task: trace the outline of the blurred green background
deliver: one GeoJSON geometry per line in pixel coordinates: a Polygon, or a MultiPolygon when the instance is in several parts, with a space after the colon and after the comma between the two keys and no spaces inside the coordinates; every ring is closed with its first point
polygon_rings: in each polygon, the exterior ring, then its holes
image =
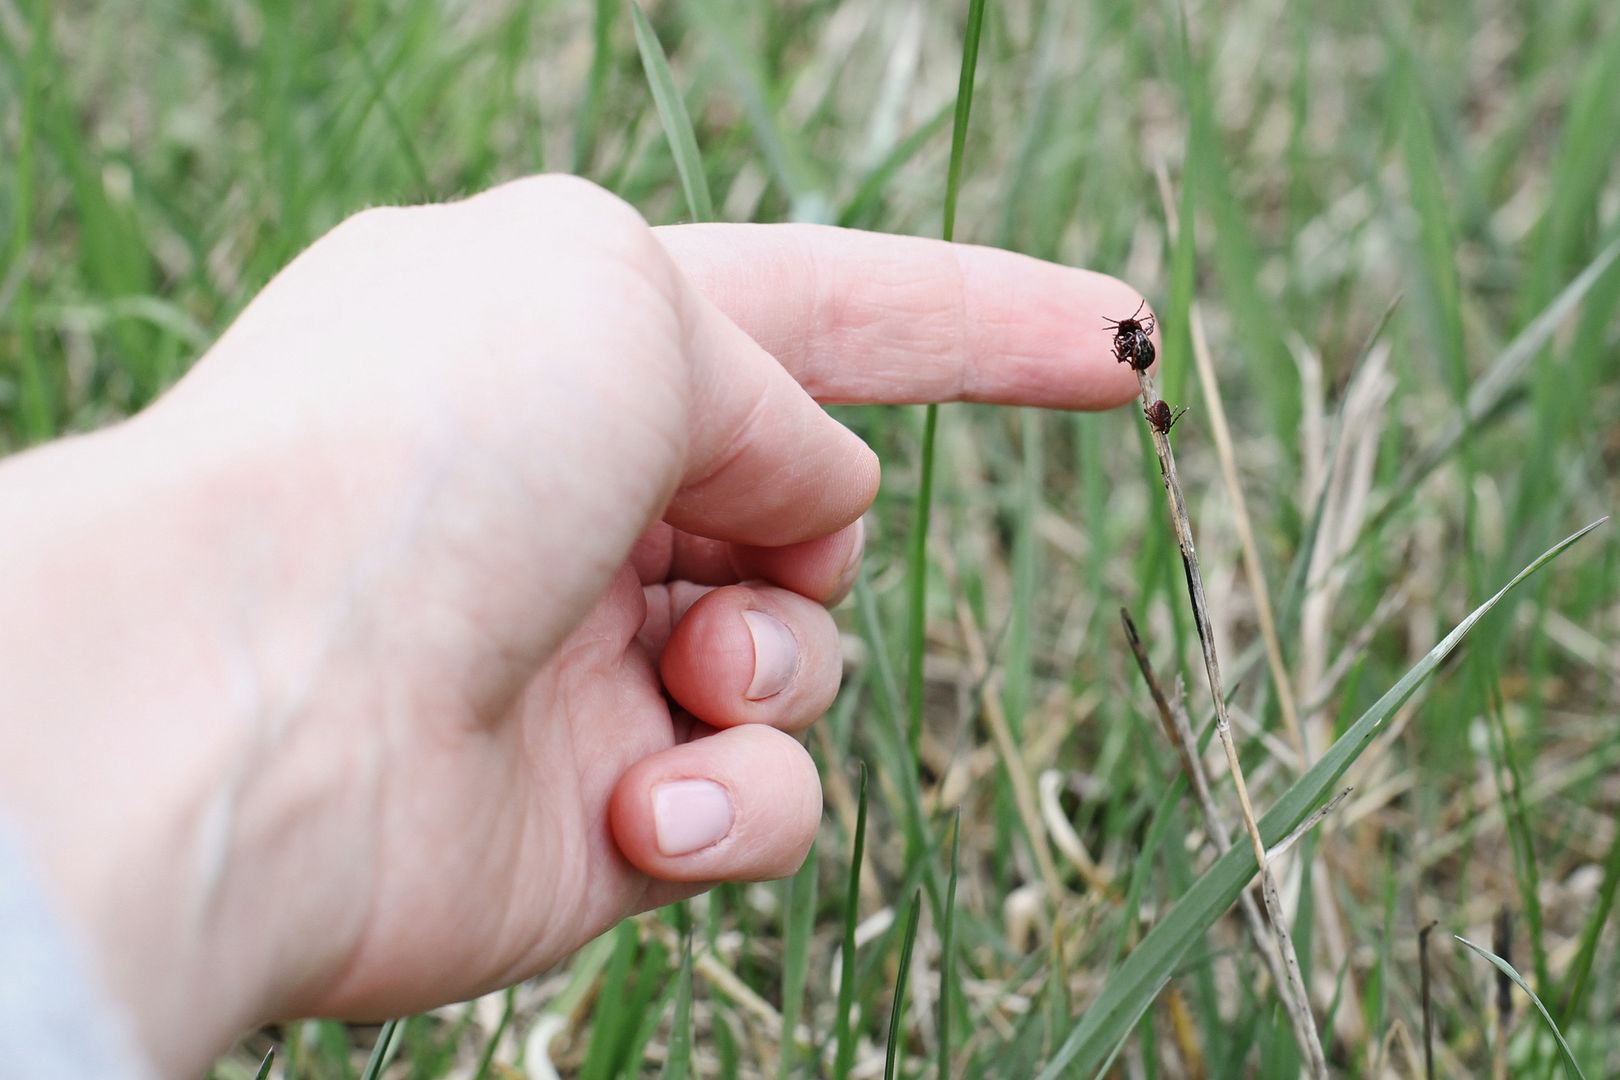
{"type": "MultiPolygon", "coordinates": [[[[1305,767],[1286,717],[1297,713],[1313,759],[1471,609],[1553,542],[1615,507],[1620,446],[1620,8],[1607,0],[1349,5],[1261,0],[1176,4],[990,0],[985,6],[955,219],[956,237],[1115,273],[1140,287],[1162,318],[1164,398],[1192,408],[1174,433],[1255,801],[1270,807],[1305,767]],[[1260,647],[1262,611],[1275,616],[1287,678],[1281,688],[1260,647]],[[1266,594],[1244,569],[1239,490],[1266,594]],[[1195,370],[1194,325],[1204,332],[1211,379],[1195,370]],[[1217,437],[1215,386],[1231,432],[1217,437]]],[[[626,924],[557,970],[500,996],[405,1021],[388,1050],[387,1076],[880,1076],[891,1047],[897,1076],[1091,1075],[1109,1059],[1117,1076],[1295,1076],[1300,1062],[1265,968],[1232,913],[1165,960],[1169,983],[1131,990],[1117,973],[1213,858],[1118,625],[1129,606],[1162,673],[1184,672],[1195,704],[1206,696],[1172,534],[1139,409],[1092,417],[948,405],[929,451],[921,409],[840,410],[886,460],[865,585],[843,612],[849,669],[839,705],[809,740],[826,776],[828,816],[810,862],[791,882],[738,887],[626,924]],[[1141,995],[1101,1058],[1063,1056],[1084,1022],[1141,995]],[[926,549],[909,545],[923,459],[932,454],[932,510],[926,549]],[[864,871],[851,877],[859,760],[870,766],[864,871]],[[903,933],[917,888],[925,898],[913,946],[903,933]],[[902,1009],[890,1018],[902,957],[909,957],[902,1009]],[[922,585],[922,623],[910,617],[908,581],[922,585]],[[849,932],[858,943],[847,983],[840,951],[849,932]],[[694,963],[682,968],[681,929],[690,923],[694,963]]],[[[969,4],[940,2],[669,0],[644,7],[695,135],[696,159],[674,153],[622,2],[153,0],[137,4],[0,0],[0,450],[108,423],[141,407],[196,359],[268,277],[326,228],[367,205],[451,198],[534,170],[574,171],[618,192],[656,224],[691,217],[677,165],[698,169],[717,217],[940,235],[969,4]]],[[[1544,1002],[1588,1077],[1620,1074],[1620,954],[1612,908],[1620,866],[1620,541],[1604,527],[1506,599],[1355,761],[1348,799],[1278,867],[1330,1064],[1344,1075],[1423,1074],[1418,929],[1431,923],[1432,1043],[1441,1075],[1557,1075],[1557,1045],[1521,990],[1500,1016],[1493,969],[1450,936],[1497,944],[1544,1002]]],[[[271,1045],[274,1076],[359,1076],[378,1031],[310,1021],[256,1033],[216,1067],[219,1077],[252,1076],[271,1045]]]]}

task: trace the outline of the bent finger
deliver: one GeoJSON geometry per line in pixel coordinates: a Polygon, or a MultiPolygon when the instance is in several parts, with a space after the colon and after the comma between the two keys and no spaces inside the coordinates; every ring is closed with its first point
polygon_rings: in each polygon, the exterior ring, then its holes
{"type": "Polygon", "coordinates": [[[677,746],[640,760],[625,773],[614,790],[608,809],[612,832],[625,859],[652,878],[674,882],[772,879],[792,874],[802,862],[813,840],[821,813],[821,789],[815,766],[807,751],[788,735],[764,726],[746,725],[677,746]]]}
{"type": "Polygon", "coordinates": [[[793,545],[774,547],[734,545],[731,560],[741,580],[760,579],[830,607],[840,602],[853,587],[864,552],[865,535],[864,518],[835,533],[793,545]]]}
{"type": "Polygon", "coordinates": [[[681,305],[686,332],[685,350],[690,367],[689,439],[682,477],[663,518],[675,528],[710,538],[763,546],[781,546],[824,536],[849,525],[867,509],[876,493],[880,471],[876,455],[858,437],[827,414],[779,363],[686,281],[682,280],[681,305]]]}
{"type": "Polygon", "coordinates": [[[835,700],[843,670],[838,632],[829,612],[821,605],[787,590],[761,585],[739,585],[710,590],[695,601],[675,623],[658,663],[664,688],[679,705],[710,726],[723,728],[744,724],[764,724],[790,731],[802,729],[824,714],[835,700]]]}
{"type": "Polygon", "coordinates": [[[748,580],[763,580],[831,606],[840,602],[852,587],[864,550],[865,527],[862,518],[837,532],[795,544],[773,547],[733,544],[679,532],[661,520],[647,530],[632,550],[631,561],[643,585],[651,586],[684,582],[710,586],[734,584],[748,580]]]}

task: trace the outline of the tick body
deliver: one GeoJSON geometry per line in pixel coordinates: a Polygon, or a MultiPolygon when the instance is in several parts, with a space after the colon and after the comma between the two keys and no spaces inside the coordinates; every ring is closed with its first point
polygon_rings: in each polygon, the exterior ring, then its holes
{"type": "Polygon", "coordinates": [[[1151,406],[1145,407],[1144,412],[1147,420],[1153,429],[1160,434],[1167,434],[1181,416],[1187,411],[1185,407],[1172,413],[1171,407],[1163,400],[1159,398],[1151,406]]]}
{"type": "Polygon", "coordinates": [[[1153,363],[1157,352],[1150,338],[1157,322],[1151,314],[1144,318],[1138,318],[1145,306],[1145,299],[1133,315],[1122,320],[1103,319],[1114,332],[1113,352],[1118,362],[1128,364],[1134,371],[1146,371],[1153,363]]]}

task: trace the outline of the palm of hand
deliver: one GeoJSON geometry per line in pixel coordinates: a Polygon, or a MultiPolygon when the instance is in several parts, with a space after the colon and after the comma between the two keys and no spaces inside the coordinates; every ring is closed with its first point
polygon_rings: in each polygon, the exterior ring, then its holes
{"type": "MultiPolygon", "coordinates": [[[[353,1016],[397,1015],[503,986],[543,970],[628,915],[692,895],[706,886],[706,879],[670,880],[636,867],[624,850],[646,857],[646,836],[615,837],[612,808],[616,790],[629,784],[632,819],[644,798],[634,768],[677,746],[737,719],[725,705],[701,720],[672,702],[659,671],[673,633],[714,642],[715,623],[735,606],[797,606],[803,634],[818,646],[837,648],[830,621],[814,602],[765,584],[738,585],[738,566],[752,570],[749,551],[692,537],[656,524],[586,615],[515,695],[483,716],[474,710],[428,721],[429,755],[414,747],[383,778],[384,789],[368,801],[383,810],[362,850],[375,852],[367,910],[354,912],[355,942],[335,971],[321,974],[321,994],[299,1010],[353,1016]]],[[[848,584],[834,560],[850,558],[843,535],[786,552],[785,576],[833,600],[848,584]]],[[[810,662],[811,694],[790,694],[767,720],[793,727],[819,713],[836,685],[836,668],[821,655],[810,662]]],[[[811,767],[798,747],[776,731],[736,731],[751,760],[774,761],[788,772],[811,767]]],[[[763,876],[792,869],[809,843],[802,821],[787,834],[787,856],[760,867],[763,876]]],[[[725,684],[727,659],[708,658],[725,684]]],[[[651,869],[669,874],[654,850],[651,869]]],[[[485,692],[469,691],[466,698],[492,700],[485,692]]],[[[676,675],[687,661],[674,657],[676,675]]]]}

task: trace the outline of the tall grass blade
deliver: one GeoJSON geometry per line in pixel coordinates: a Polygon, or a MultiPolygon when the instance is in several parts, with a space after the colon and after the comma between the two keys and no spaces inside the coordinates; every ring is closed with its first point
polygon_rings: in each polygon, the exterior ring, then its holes
{"type": "Polygon", "coordinates": [[[908,713],[908,747],[913,764],[919,759],[924,709],[924,662],[926,647],[926,604],[928,571],[927,542],[932,509],[938,418],[938,405],[930,404],[925,407],[918,486],[908,554],[908,666],[907,689],[908,713]]]}
{"type": "MultiPolygon", "coordinates": [[[[1129,1033],[1174,972],[1178,963],[1237,897],[1257,871],[1252,848],[1238,844],[1210,867],[1125,959],[1042,1072],[1041,1078],[1093,1074],[1129,1033]]],[[[1383,724],[1458,645],[1474,626],[1514,588],[1608,519],[1604,517],[1569,536],[1535,559],[1494,595],[1463,619],[1340,737],[1304,776],[1292,785],[1258,824],[1265,844],[1275,844],[1327,798],[1339,779],[1371,742],[1383,724]]]]}
{"type": "Polygon", "coordinates": [[[959,876],[961,825],[961,812],[959,807],[954,814],[950,867],[941,933],[940,975],[938,999],[938,1049],[937,1053],[938,1075],[941,1079],[950,1076],[951,1042],[951,991],[955,976],[955,941],[956,899],[959,876]]]}
{"type": "MultiPolygon", "coordinates": [[[[920,751],[923,709],[927,568],[927,538],[933,495],[938,406],[930,404],[925,409],[920,471],[908,566],[909,630],[910,651],[908,672],[910,748],[914,759],[920,751]]],[[[970,0],[957,92],[942,221],[942,239],[953,241],[956,215],[986,0],[970,0]]]]}
{"type": "Polygon", "coordinates": [[[1616,830],[1605,860],[1604,876],[1598,892],[1598,900],[1583,930],[1576,957],[1571,966],[1560,1012],[1563,1024],[1567,1026],[1578,1016],[1587,988],[1600,936],[1613,910],[1617,888],[1620,883],[1620,830],[1616,830]]]}
{"type": "MultiPolygon", "coordinates": [[[[670,1014],[679,986],[679,978],[668,979],[656,990],[656,996],[642,1001],[636,1008],[636,1023],[629,1038],[622,1044],[617,1071],[609,1074],[615,1078],[628,1072],[649,1071],[648,1049],[666,1016],[670,1014]]],[[[664,974],[662,970],[650,971],[644,963],[642,973],[637,976],[655,983],[657,976],[664,974]]],[[[658,955],[657,960],[661,967],[667,963],[668,957],[658,955]]]]}
{"type": "Polygon", "coordinates": [[[949,106],[941,108],[893,147],[890,152],[867,172],[835,219],[841,227],[867,227],[877,215],[881,195],[896,173],[921,150],[952,116],[952,110],[949,106]]]}
{"type": "Polygon", "coordinates": [[[985,7],[985,0],[971,0],[965,30],[953,125],[953,130],[943,214],[942,236],[947,241],[952,240],[964,161],[966,136],[969,124],[985,7]]]}
{"type": "Polygon", "coordinates": [[[661,1076],[665,1080],[686,1080],[690,1073],[693,1044],[693,1027],[692,1010],[693,988],[692,931],[687,910],[684,904],[679,907],[678,917],[681,924],[682,954],[678,976],[668,1053],[661,1076]]]}
{"type": "Polygon", "coordinates": [[[516,1000],[516,985],[507,987],[503,995],[503,1006],[501,1015],[495,1029],[489,1037],[481,1054],[477,1068],[471,1080],[483,1080],[488,1074],[502,1038],[510,1027],[515,1014],[516,1000]]]}
{"type": "Polygon", "coordinates": [[[275,1058],[275,1053],[274,1046],[268,1050],[255,1075],[255,1080],[267,1080],[275,1058]]]}
{"type": "Polygon", "coordinates": [[[922,907],[922,890],[918,889],[913,892],[900,955],[893,998],[887,1044],[884,1075],[885,1080],[894,1080],[899,1053],[899,1046],[903,1037],[904,1001],[909,972],[922,907]]]}
{"type": "Polygon", "coordinates": [[[675,84],[664,50],[640,5],[632,2],[631,11],[638,50],[660,120],[671,150],[690,214],[695,221],[711,221],[715,215],[702,160],[690,118],[675,84]]]}
{"type": "Polygon", "coordinates": [[[16,274],[17,288],[13,318],[18,329],[19,405],[19,426],[29,441],[43,441],[55,433],[56,392],[39,358],[33,308],[32,257],[35,222],[34,186],[36,175],[35,132],[40,123],[46,80],[45,71],[50,49],[51,0],[35,0],[30,27],[30,44],[24,71],[17,145],[14,156],[12,241],[6,281],[16,274]]]}
{"type": "Polygon", "coordinates": [[[359,1080],[378,1080],[391,1057],[390,1051],[397,1031],[402,1022],[397,1019],[391,1019],[382,1025],[376,1042],[359,1080]]]}
{"type": "Polygon", "coordinates": [[[936,906],[935,921],[943,922],[943,911],[938,909],[944,894],[944,884],[938,868],[932,861],[921,858],[921,854],[933,847],[927,809],[924,805],[915,756],[909,752],[899,688],[890,664],[875,597],[864,572],[857,577],[855,596],[863,636],[871,647],[878,678],[873,697],[877,705],[878,722],[867,727],[879,758],[879,764],[890,778],[895,802],[892,810],[899,818],[905,837],[908,869],[920,867],[930,902],[936,906]]]}
{"type": "Polygon", "coordinates": [[[374,101],[380,108],[401,149],[421,198],[429,198],[433,192],[426,167],[408,127],[401,116],[392,97],[388,92],[386,74],[378,68],[365,43],[350,35],[346,35],[347,43],[358,60],[370,87],[374,101]]]}
{"type": "Polygon", "coordinates": [[[631,1041],[640,1012],[636,999],[636,988],[631,985],[637,955],[641,951],[638,930],[633,922],[622,922],[612,933],[613,950],[596,987],[597,1005],[593,1011],[591,1033],[584,1060],[578,1074],[581,1080],[605,1080],[619,1073],[624,1053],[631,1041]]]}
{"type": "Polygon", "coordinates": [[[1484,958],[1528,995],[1537,1010],[1556,1039],[1569,1072],[1580,1080],[1584,1080],[1584,1075],[1561,1031],[1540,999],[1513,966],[1493,952],[1459,935],[1453,935],[1458,942],[1484,958]]]}
{"type": "Polygon", "coordinates": [[[853,1006],[856,980],[855,947],[855,932],[858,921],[860,873],[863,859],[868,802],[868,773],[864,761],[859,763],[858,810],[852,849],[843,925],[840,980],[835,1023],[835,1061],[833,1075],[840,1080],[849,1076],[854,1060],[856,1034],[853,1030],[851,1012],[853,1006]]]}
{"type": "Polygon", "coordinates": [[[691,0],[684,6],[711,44],[741,103],[769,171],[791,203],[790,213],[801,219],[824,220],[829,211],[822,200],[820,178],[798,130],[779,122],[773,88],[745,34],[746,21],[738,17],[739,10],[747,11],[751,5],[722,4],[714,0],[691,0]]]}
{"type": "Polygon", "coordinates": [[[1492,760],[1492,774],[1510,845],[1515,881],[1524,909],[1535,975],[1542,986],[1553,986],[1543,932],[1544,922],[1540,902],[1540,873],[1536,857],[1533,833],[1522,795],[1524,787],[1519,753],[1512,740],[1495,671],[1483,674],[1488,686],[1485,712],[1488,752],[1492,760]]]}
{"type": "Polygon", "coordinates": [[[1381,525],[1414,495],[1423,479],[1456,451],[1468,428],[1485,422],[1504,406],[1514,388],[1519,384],[1537,354],[1549,342],[1553,334],[1620,255],[1620,238],[1607,245],[1503,350],[1492,364],[1468,389],[1463,415],[1450,421],[1435,442],[1409,461],[1384,503],[1373,513],[1362,535],[1363,543],[1377,534],[1381,525]]]}
{"type": "Polygon", "coordinates": [[[585,174],[594,156],[597,142],[602,100],[612,59],[611,33],[618,0],[594,0],[594,8],[591,65],[577,114],[572,147],[571,172],[585,174]]]}
{"type": "Polygon", "coordinates": [[[787,1078],[797,1064],[796,1030],[803,1012],[805,991],[808,978],[810,945],[816,916],[817,861],[813,846],[798,872],[784,883],[784,906],[782,1000],[783,1033],[778,1068],[778,1078],[787,1078]]]}

